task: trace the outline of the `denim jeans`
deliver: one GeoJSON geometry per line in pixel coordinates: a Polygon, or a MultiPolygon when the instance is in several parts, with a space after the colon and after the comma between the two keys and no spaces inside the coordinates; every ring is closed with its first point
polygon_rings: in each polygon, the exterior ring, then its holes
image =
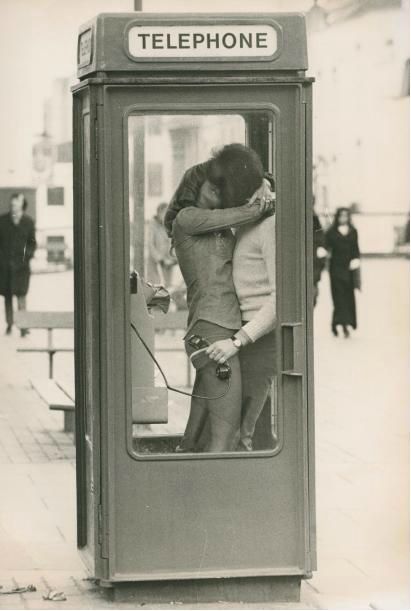
{"type": "Polygon", "coordinates": [[[252,441],[257,421],[263,409],[270,392],[271,387],[276,371],[276,354],[275,331],[271,331],[257,340],[256,342],[248,344],[241,349],[239,355],[240,359],[242,392],[242,408],[241,431],[240,436],[242,449],[252,450],[252,441]]]}

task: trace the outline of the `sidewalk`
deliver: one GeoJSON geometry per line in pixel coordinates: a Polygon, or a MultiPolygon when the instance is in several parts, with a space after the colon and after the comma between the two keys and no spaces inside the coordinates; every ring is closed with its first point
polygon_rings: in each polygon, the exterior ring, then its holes
{"type": "MultiPolygon", "coordinates": [[[[320,289],[320,301],[315,313],[316,339],[316,408],[318,569],[313,579],[303,584],[301,608],[408,609],[408,429],[408,389],[405,382],[408,376],[408,262],[404,260],[364,261],[364,294],[358,298],[359,330],[350,340],[334,339],[329,331],[330,310],[328,278],[324,277],[320,289]]],[[[31,389],[28,380],[33,371],[46,370],[45,355],[22,355],[15,352],[20,340],[16,336],[0,338],[0,481],[2,500],[0,507],[0,583],[4,590],[34,584],[37,592],[0,596],[0,609],[56,609],[139,608],[140,604],[109,603],[89,580],[75,545],[75,452],[71,437],[62,432],[62,414],[50,412],[31,389]],[[67,598],[66,602],[48,602],[41,598],[50,590],[63,590],[67,598]]],[[[42,290],[34,287],[29,308],[40,308],[42,290]]],[[[242,608],[295,609],[295,605],[256,605],[242,606],[242,608]]],[[[227,603],[217,605],[221,609],[241,608],[227,603]]],[[[193,608],[176,602],[168,608],[193,608]]],[[[62,275],[53,283],[71,281],[62,275]]],[[[48,308],[68,309],[57,303],[48,308]]],[[[217,608],[213,605],[198,605],[197,608],[217,608]]],[[[147,608],[165,608],[159,606],[143,605],[147,608]]],[[[61,361],[59,366],[68,367],[67,362],[61,361]]]]}
{"type": "Polygon", "coordinates": [[[408,342],[409,334],[408,303],[409,297],[408,262],[404,260],[374,260],[363,261],[363,292],[357,295],[359,328],[351,339],[335,338],[330,333],[331,311],[328,276],[322,280],[319,305],[315,312],[316,440],[317,517],[318,533],[318,570],[307,586],[313,589],[317,603],[322,608],[409,608],[409,562],[408,557],[409,527],[409,400],[408,387],[409,369],[408,342]]]}

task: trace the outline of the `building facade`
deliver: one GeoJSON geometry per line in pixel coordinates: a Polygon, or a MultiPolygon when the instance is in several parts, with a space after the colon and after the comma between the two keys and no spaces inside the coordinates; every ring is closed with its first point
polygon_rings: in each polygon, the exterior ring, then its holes
{"type": "Polygon", "coordinates": [[[314,90],[314,186],[317,211],[327,224],[338,206],[352,206],[355,223],[359,230],[361,250],[366,253],[389,253],[395,251],[401,240],[401,232],[407,221],[409,205],[409,65],[408,4],[397,0],[349,1],[334,1],[315,6],[308,15],[311,71],[317,80],[314,90]]]}

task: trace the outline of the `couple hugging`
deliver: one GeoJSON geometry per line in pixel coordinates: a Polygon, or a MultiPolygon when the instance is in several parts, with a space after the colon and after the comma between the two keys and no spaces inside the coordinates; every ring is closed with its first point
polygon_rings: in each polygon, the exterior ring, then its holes
{"type": "Polygon", "coordinates": [[[239,450],[251,451],[255,426],[269,394],[275,371],[275,328],[276,316],[275,285],[275,217],[269,182],[265,178],[262,164],[256,152],[238,143],[225,146],[209,160],[186,171],[167,210],[164,221],[168,234],[172,237],[176,255],[187,287],[188,325],[185,341],[188,356],[196,349],[188,340],[194,335],[206,339],[209,343],[206,362],[196,373],[191,403],[190,413],[183,438],[177,452],[223,452],[239,450]],[[231,377],[227,392],[227,381],[218,380],[215,366],[227,362],[231,367],[231,377]]]}

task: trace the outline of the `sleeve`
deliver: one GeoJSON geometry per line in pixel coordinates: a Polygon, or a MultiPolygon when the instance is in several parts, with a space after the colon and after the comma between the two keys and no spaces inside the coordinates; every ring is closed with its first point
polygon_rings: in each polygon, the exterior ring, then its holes
{"type": "Polygon", "coordinates": [[[360,253],[358,241],[358,233],[356,229],[354,227],[353,232],[353,240],[352,255],[352,259],[359,259],[360,257],[360,253]]]}
{"type": "Polygon", "coordinates": [[[314,244],[314,250],[315,252],[318,247],[325,247],[325,238],[323,229],[321,223],[317,214],[314,214],[313,218],[314,244]]]}
{"type": "Polygon", "coordinates": [[[207,173],[207,169],[209,162],[204,162],[188,169],[185,173],[171,200],[165,215],[164,223],[168,236],[171,237],[172,233],[172,225],[180,210],[190,206],[195,206],[199,195],[200,189],[206,179],[207,173]]]}
{"type": "Polygon", "coordinates": [[[35,226],[33,220],[29,219],[30,222],[29,225],[28,233],[25,246],[25,259],[28,260],[32,259],[34,255],[37,246],[35,234],[35,226]]]}
{"type": "Polygon", "coordinates": [[[331,229],[328,229],[325,234],[324,239],[325,247],[331,254],[333,247],[333,234],[331,229]]]}
{"type": "Polygon", "coordinates": [[[264,304],[251,320],[244,325],[241,330],[254,342],[261,337],[275,328],[276,320],[276,271],[275,222],[264,222],[259,225],[263,259],[266,266],[270,292],[267,296],[264,304]]]}
{"type": "Polygon", "coordinates": [[[258,220],[261,216],[260,205],[257,203],[251,205],[247,204],[240,207],[223,209],[214,209],[210,210],[193,207],[187,208],[179,212],[176,222],[183,232],[188,235],[199,235],[233,227],[237,227],[258,220]]]}

